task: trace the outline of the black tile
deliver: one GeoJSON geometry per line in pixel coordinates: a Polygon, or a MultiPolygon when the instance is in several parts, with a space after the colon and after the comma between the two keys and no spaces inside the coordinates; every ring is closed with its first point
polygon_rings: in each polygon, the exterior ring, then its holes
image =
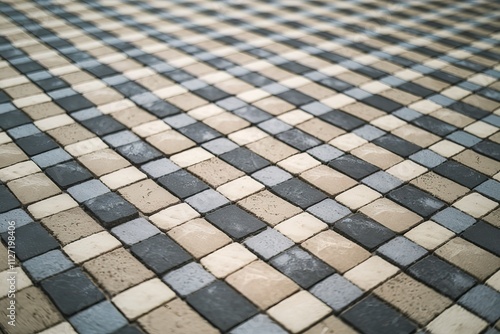
{"type": "Polygon", "coordinates": [[[369,66],[362,66],[364,67],[357,68],[352,71],[362,74],[373,79],[377,79],[382,77],[387,76],[387,73],[369,66]]]}
{"type": "Polygon", "coordinates": [[[85,207],[97,218],[104,227],[108,228],[137,217],[138,213],[134,206],[120,196],[115,193],[111,192],[96,197],[89,200],[84,203],[85,207]]]}
{"type": "Polygon", "coordinates": [[[242,239],[266,227],[267,225],[257,218],[243,210],[235,205],[229,205],[208,214],[205,217],[209,222],[216,226],[229,236],[235,239],[242,239]]]}
{"type": "Polygon", "coordinates": [[[104,115],[92,118],[84,120],[81,124],[97,135],[101,136],[105,135],[125,129],[123,125],[110,116],[108,115],[104,115]]]}
{"type": "Polygon", "coordinates": [[[365,124],[365,122],[358,118],[338,110],[334,110],[319,116],[323,120],[345,130],[349,131],[359,127],[365,124]]]}
{"type": "Polygon", "coordinates": [[[391,134],[389,134],[378,138],[373,141],[373,143],[401,156],[407,157],[415,153],[421,149],[421,147],[417,145],[398,137],[391,134]]]}
{"type": "Polygon", "coordinates": [[[379,170],[379,168],[363,160],[351,155],[344,155],[340,157],[329,162],[328,165],[333,168],[357,180],[360,180],[371,174],[372,174],[379,170]]]}
{"type": "Polygon", "coordinates": [[[117,150],[120,154],[129,160],[134,164],[141,164],[146,162],[163,156],[163,154],[159,151],[150,145],[142,141],[138,141],[119,147],[117,150]]]}
{"type": "Polygon", "coordinates": [[[218,88],[213,86],[208,86],[192,91],[197,95],[198,95],[204,99],[211,102],[214,102],[221,99],[225,98],[229,96],[229,94],[218,88]]]}
{"type": "Polygon", "coordinates": [[[379,95],[374,95],[369,97],[362,100],[362,102],[366,104],[389,113],[399,109],[403,107],[404,106],[394,101],[379,95]]]}
{"type": "Polygon", "coordinates": [[[492,88],[485,88],[477,92],[477,94],[487,98],[490,99],[500,102],[500,91],[496,90],[492,88]]]}
{"type": "Polygon", "coordinates": [[[91,73],[98,78],[103,78],[111,76],[118,74],[115,70],[110,67],[106,65],[99,65],[94,67],[88,68],[86,68],[87,71],[91,73]]]}
{"type": "Polygon", "coordinates": [[[243,147],[241,147],[226,153],[220,155],[220,158],[235,167],[246,173],[252,173],[269,165],[269,161],[263,158],[251,151],[243,147]]]}
{"type": "Polygon", "coordinates": [[[80,110],[89,108],[94,107],[94,104],[92,103],[84,97],[81,95],[77,94],[75,95],[74,95],[55,100],[54,102],[57,104],[66,111],[68,112],[72,112],[80,110]]]}
{"type": "Polygon", "coordinates": [[[42,66],[33,61],[27,61],[29,62],[19,63],[12,63],[13,66],[21,72],[25,74],[31,73],[36,71],[40,71],[47,70],[42,66]]]}
{"type": "Polygon", "coordinates": [[[280,196],[290,202],[304,209],[319,202],[327,197],[324,193],[304,182],[296,178],[291,179],[283,182],[273,187],[272,186],[272,190],[280,196]]]}
{"type": "Polygon", "coordinates": [[[388,197],[398,203],[402,205],[416,213],[424,218],[428,217],[445,206],[445,203],[432,196],[429,194],[410,185],[406,185],[389,193],[388,197]]]}
{"type": "Polygon", "coordinates": [[[475,285],[476,281],[473,277],[464,272],[458,268],[440,259],[433,255],[431,255],[412,265],[409,269],[409,273],[418,279],[429,285],[441,293],[454,299],[457,298],[475,285]]]}
{"type": "Polygon", "coordinates": [[[278,67],[279,67],[293,73],[297,74],[301,74],[312,71],[313,70],[309,67],[303,65],[296,62],[286,62],[288,63],[279,64],[278,67]]]}
{"type": "Polygon", "coordinates": [[[452,180],[460,184],[469,188],[473,188],[486,181],[488,177],[466,166],[454,161],[448,161],[434,168],[434,172],[452,180]]]}
{"type": "Polygon", "coordinates": [[[270,261],[270,264],[305,289],[306,289],[334,273],[336,273],[334,269],[316,257],[298,247],[294,247],[277,256],[270,261]]]}
{"type": "Polygon", "coordinates": [[[360,213],[358,213],[341,220],[334,225],[334,230],[338,231],[352,239],[366,248],[372,250],[395,236],[395,233],[387,228],[366,216],[360,213]]]}
{"type": "Polygon", "coordinates": [[[433,77],[444,82],[446,82],[450,84],[456,84],[463,80],[463,79],[459,77],[443,71],[435,71],[428,74],[428,75],[433,77]]]}
{"type": "Polygon", "coordinates": [[[248,121],[255,124],[256,123],[262,122],[271,118],[273,117],[269,114],[270,113],[265,112],[254,106],[250,105],[237,109],[233,111],[234,113],[235,114],[248,121]]]}
{"type": "Polygon", "coordinates": [[[197,122],[190,125],[183,127],[177,130],[187,137],[199,144],[220,137],[222,134],[201,122],[197,122]]]}
{"type": "Polygon", "coordinates": [[[162,118],[180,113],[180,109],[169,103],[165,101],[161,100],[157,100],[152,102],[141,105],[141,107],[150,113],[160,118],[162,118]]]}
{"type": "Polygon", "coordinates": [[[248,319],[258,313],[258,309],[246,299],[223,281],[215,281],[215,282],[193,293],[186,298],[187,303],[208,320],[216,327],[223,332],[224,332],[248,319]]]}
{"type": "Polygon", "coordinates": [[[370,295],[362,300],[342,314],[341,317],[361,332],[365,334],[378,334],[397,333],[399,334],[412,333],[418,328],[415,324],[403,315],[383,302],[375,296],[370,295]]]}
{"type": "Polygon", "coordinates": [[[495,254],[500,257],[500,229],[483,221],[479,221],[464,232],[462,236],[466,239],[495,254]]]}
{"type": "Polygon", "coordinates": [[[418,84],[417,84],[409,82],[401,85],[397,87],[397,88],[401,90],[412,94],[421,97],[427,97],[433,94],[435,94],[435,91],[426,88],[418,84]]]}
{"type": "Polygon", "coordinates": [[[124,327],[123,327],[112,333],[113,334],[143,334],[144,332],[136,326],[129,324],[124,327]]]}
{"type": "Polygon", "coordinates": [[[21,138],[16,141],[16,144],[26,153],[31,156],[51,150],[59,147],[55,141],[51,139],[47,134],[39,132],[33,135],[21,138]]]}
{"type": "MultiPolygon", "coordinates": [[[[11,98],[5,93],[1,91],[0,92],[0,104],[6,103],[11,101],[11,98]]],[[[3,117],[1,119],[0,117],[0,122],[3,121],[5,121],[3,117]]],[[[1,126],[0,124],[0,128],[4,128],[1,126]]]]}
{"type": "MultiPolygon", "coordinates": [[[[38,223],[30,223],[15,229],[15,255],[22,261],[23,261],[42,254],[59,247],[57,240],[51,235],[38,223]]],[[[9,235],[8,232],[2,234],[2,239],[7,243],[9,235]]]]}
{"type": "Polygon", "coordinates": [[[92,305],[106,298],[98,288],[83,272],[80,268],[75,268],[70,270],[49,278],[41,282],[41,286],[50,297],[64,316],[69,316],[92,305]]]}
{"type": "Polygon", "coordinates": [[[0,184],[0,212],[6,212],[18,207],[20,207],[20,203],[17,199],[4,184],[0,184]]]}
{"type": "Polygon", "coordinates": [[[325,78],[327,79],[320,80],[319,83],[323,85],[336,91],[341,92],[349,89],[353,87],[353,86],[348,83],[338,79],[332,78],[325,78]]]}
{"type": "Polygon", "coordinates": [[[276,96],[286,101],[291,104],[296,105],[294,106],[299,106],[313,102],[315,100],[314,98],[310,96],[295,90],[289,90],[287,91],[279,94],[276,96]]]}
{"type": "Polygon", "coordinates": [[[66,188],[75,184],[80,183],[91,178],[92,178],[92,174],[85,168],[75,161],[71,161],[61,164],[48,168],[45,172],[56,184],[62,188],[66,188]]]}
{"type": "Polygon", "coordinates": [[[447,107],[448,108],[465,115],[471,117],[475,119],[480,119],[489,115],[489,112],[471,105],[463,102],[457,102],[447,107]]]}
{"type": "Polygon", "coordinates": [[[138,258],[147,266],[157,274],[159,275],[188,261],[191,260],[191,256],[174,241],[164,234],[158,234],[132,246],[130,249],[134,255],[138,258]]]}
{"type": "Polygon", "coordinates": [[[287,131],[280,133],[276,136],[278,139],[303,152],[311,148],[323,143],[314,137],[309,135],[302,131],[297,129],[292,129],[287,131]]]}
{"type": "Polygon", "coordinates": [[[256,73],[253,72],[240,76],[239,79],[244,81],[254,86],[259,87],[265,86],[274,83],[274,81],[266,77],[256,73]]]}
{"type": "Polygon", "coordinates": [[[172,71],[165,74],[166,77],[178,83],[179,83],[195,79],[195,77],[194,77],[185,71],[180,69],[178,69],[173,71],[172,71]]]}
{"type": "Polygon", "coordinates": [[[472,147],[473,149],[474,150],[480,153],[498,161],[500,161],[500,145],[497,143],[493,142],[489,140],[484,140],[472,147]]]}
{"type": "Polygon", "coordinates": [[[69,87],[69,86],[65,81],[61,79],[56,77],[46,79],[42,80],[36,82],[38,86],[44,90],[46,92],[48,92],[60,89],[69,87]]]}
{"type": "Polygon", "coordinates": [[[412,123],[430,132],[442,137],[447,135],[456,130],[457,128],[447,123],[437,119],[431,116],[422,116],[412,121],[412,123]]]}
{"type": "Polygon", "coordinates": [[[122,94],[127,97],[132,97],[132,96],[148,92],[148,90],[136,83],[130,81],[128,82],[117,85],[113,87],[122,94]]]}
{"type": "Polygon", "coordinates": [[[7,130],[20,125],[26,124],[32,122],[32,121],[26,114],[21,111],[17,110],[15,110],[2,114],[0,117],[0,128],[4,130],[7,130]]]}
{"type": "Polygon", "coordinates": [[[156,181],[171,192],[178,197],[183,199],[191,196],[209,188],[209,186],[204,182],[187,171],[185,170],[180,170],[161,177],[156,181]]]}

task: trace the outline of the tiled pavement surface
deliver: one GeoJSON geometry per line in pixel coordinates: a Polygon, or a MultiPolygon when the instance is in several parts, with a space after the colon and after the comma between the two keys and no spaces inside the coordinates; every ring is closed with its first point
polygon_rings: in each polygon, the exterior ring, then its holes
{"type": "Polygon", "coordinates": [[[382,1],[228,1],[4,0],[0,6],[0,197],[0,230],[3,242],[0,246],[0,324],[6,333],[289,333],[500,333],[500,162],[500,3],[495,1],[422,1],[393,3],[382,1]],[[17,263],[16,327],[7,325],[7,246],[9,222],[14,220],[17,263]]]}

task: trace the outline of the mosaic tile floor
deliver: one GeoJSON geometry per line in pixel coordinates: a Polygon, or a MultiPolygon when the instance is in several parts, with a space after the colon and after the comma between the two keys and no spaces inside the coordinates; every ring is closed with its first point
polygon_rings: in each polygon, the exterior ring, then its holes
{"type": "Polygon", "coordinates": [[[316,334],[339,333],[500,333],[500,131],[500,1],[422,1],[394,3],[370,0],[336,1],[85,0],[3,0],[0,6],[0,233],[0,326],[7,333],[149,333],[316,334]],[[16,262],[8,259],[9,232],[14,227],[16,262]],[[7,278],[16,271],[16,297],[9,297],[7,278]],[[9,325],[8,306],[15,300],[16,327],[9,325]]]}

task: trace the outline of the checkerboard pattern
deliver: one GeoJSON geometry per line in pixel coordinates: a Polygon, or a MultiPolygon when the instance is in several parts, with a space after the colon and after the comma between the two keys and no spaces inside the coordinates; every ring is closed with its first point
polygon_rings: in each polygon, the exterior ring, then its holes
{"type": "Polygon", "coordinates": [[[2,0],[0,7],[0,229],[0,326],[6,333],[135,333],[266,333],[489,333],[500,333],[500,2],[483,0],[396,2],[377,0],[328,1],[162,0],[2,0]],[[16,223],[17,326],[7,325],[7,231],[10,220],[16,223]]]}

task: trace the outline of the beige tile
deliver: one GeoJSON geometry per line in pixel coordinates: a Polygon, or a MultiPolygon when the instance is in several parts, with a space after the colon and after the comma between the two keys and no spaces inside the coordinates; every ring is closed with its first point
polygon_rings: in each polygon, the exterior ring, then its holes
{"type": "Polygon", "coordinates": [[[314,117],[310,114],[300,110],[293,110],[276,117],[279,119],[284,122],[293,126],[304,122],[314,117]]]}
{"type": "Polygon", "coordinates": [[[12,139],[6,134],[8,133],[2,132],[0,134],[0,145],[6,144],[7,143],[11,143],[12,141],[12,139]]]}
{"type": "Polygon", "coordinates": [[[2,287],[5,287],[5,289],[0,290],[0,299],[8,296],[11,292],[10,285],[12,281],[7,281],[15,272],[15,292],[20,291],[27,287],[32,286],[33,284],[29,277],[26,274],[20,266],[12,267],[8,266],[9,269],[0,272],[0,279],[2,283],[2,287]]]}
{"type": "MultiPolygon", "coordinates": [[[[161,120],[155,120],[152,117],[151,121],[142,122],[138,125],[134,126],[131,130],[140,137],[145,138],[158,134],[163,133],[171,129],[171,127],[161,120]]],[[[187,143],[187,138],[177,137],[174,135],[177,134],[173,131],[165,134],[168,138],[168,133],[172,136],[174,140],[180,140],[184,145],[186,141],[187,143]]],[[[163,136],[159,136],[158,143],[158,147],[164,147],[165,143],[160,141],[165,138],[163,136]]],[[[170,148],[166,147],[163,149],[167,150],[170,148]]],[[[145,118],[144,121],[149,118],[145,118]]]]}
{"type": "Polygon", "coordinates": [[[193,173],[199,177],[204,181],[210,185],[215,188],[223,184],[236,179],[240,177],[245,175],[244,173],[220,159],[217,156],[194,165],[187,168],[189,172],[193,173]]]}
{"type": "Polygon", "coordinates": [[[469,96],[462,101],[466,103],[474,106],[491,112],[498,108],[500,105],[498,102],[489,99],[485,97],[483,97],[475,94],[469,96]]]}
{"type": "Polygon", "coordinates": [[[361,208],[360,211],[371,218],[390,229],[398,233],[404,232],[421,221],[422,221],[422,217],[386,198],[381,198],[361,208]]]}
{"type": "Polygon", "coordinates": [[[410,142],[423,147],[427,147],[439,141],[441,138],[429,132],[412,125],[406,124],[392,131],[392,135],[393,134],[410,142]]]}
{"type": "Polygon", "coordinates": [[[427,168],[420,165],[409,160],[405,160],[397,164],[387,170],[386,172],[392,175],[405,182],[409,181],[421,175],[427,171],[427,168]]]}
{"type": "Polygon", "coordinates": [[[111,189],[114,190],[125,186],[146,178],[147,176],[134,166],[129,166],[131,167],[124,168],[103,176],[100,179],[103,183],[111,189]]]}
{"type": "Polygon", "coordinates": [[[197,333],[216,334],[220,332],[213,327],[187,304],[179,299],[175,299],[170,302],[154,310],[138,319],[138,322],[143,329],[148,333],[153,334],[162,334],[166,333],[173,334],[188,334],[197,333]]]}
{"type": "Polygon", "coordinates": [[[417,101],[421,98],[417,96],[403,91],[398,89],[387,89],[380,93],[381,96],[385,97],[404,105],[407,105],[417,101]]]}
{"type": "Polygon", "coordinates": [[[346,152],[350,151],[367,143],[368,143],[366,140],[360,137],[353,133],[347,133],[349,134],[344,134],[337,137],[330,141],[329,144],[341,150],[346,152]]]}
{"type": "Polygon", "coordinates": [[[464,150],[464,147],[455,143],[452,142],[445,139],[429,147],[429,149],[447,158],[451,157],[464,150]]]}
{"type": "Polygon", "coordinates": [[[480,217],[495,209],[498,204],[495,202],[477,193],[471,193],[453,204],[453,206],[457,208],[462,211],[463,211],[476,218],[480,217]]]}
{"type": "Polygon", "coordinates": [[[64,114],[63,115],[59,115],[48,117],[44,119],[35,121],[34,125],[44,132],[57,128],[69,125],[76,122],[69,116],[64,114]]]}
{"type": "Polygon", "coordinates": [[[378,256],[372,256],[367,260],[348,271],[344,275],[344,277],[351,281],[364,290],[369,290],[380,284],[397,273],[399,269],[393,265],[378,256]]]}
{"type": "Polygon", "coordinates": [[[188,115],[196,119],[201,121],[205,119],[216,115],[225,112],[224,109],[221,108],[214,104],[209,104],[196,108],[188,112],[188,115]]]}
{"type": "Polygon", "coordinates": [[[226,135],[239,130],[245,128],[251,124],[243,119],[235,115],[228,112],[223,112],[214,116],[204,119],[203,122],[204,123],[223,134],[226,135]]]}
{"type": "Polygon", "coordinates": [[[486,216],[481,219],[485,221],[496,227],[500,228],[500,208],[497,208],[491,212],[486,216]]]}
{"type": "Polygon", "coordinates": [[[305,132],[314,136],[323,141],[327,142],[340,135],[345,133],[345,131],[326,122],[318,118],[314,118],[296,126],[299,129],[305,131],[305,132]]]}
{"type": "Polygon", "coordinates": [[[493,176],[500,171],[500,162],[492,159],[468,149],[463,151],[454,157],[453,159],[465,165],[481,172],[489,176],[493,176]]]}
{"type": "Polygon", "coordinates": [[[334,109],[337,109],[353,103],[357,101],[356,100],[344,94],[340,93],[335,95],[334,95],[321,100],[319,101],[322,103],[334,109]]]}
{"type": "Polygon", "coordinates": [[[8,183],[7,186],[20,201],[21,203],[26,204],[32,203],[55,195],[61,192],[58,186],[54,183],[43,173],[38,173],[14,180],[8,183]]]}
{"type": "Polygon", "coordinates": [[[433,112],[442,108],[442,106],[429,100],[420,100],[420,101],[413,103],[408,106],[409,108],[417,111],[423,114],[429,114],[433,112]]]}
{"type": "Polygon", "coordinates": [[[319,166],[311,169],[301,174],[300,177],[307,181],[313,185],[326,192],[331,195],[335,195],[355,186],[357,183],[355,180],[329,167],[324,165],[319,166]]]}
{"type": "Polygon", "coordinates": [[[416,322],[423,327],[452,304],[451,300],[407,275],[403,273],[401,273],[383,284],[374,290],[375,294],[400,310],[410,318],[416,322]]]}
{"type": "Polygon", "coordinates": [[[267,137],[261,140],[251,143],[247,147],[251,150],[259,155],[272,162],[276,163],[293,155],[299,152],[290,146],[272,137],[267,137]]]}
{"type": "Polygon", "coordinates": [[[228,138],[241,146],[249,144],[257,141],[268,136],[269,135],[265,132],[253,126],[232,133],[228,135],[228,138]]]}
{"type": "Polygon", "coordinates": [[[158,228],[164,231],[167,231],[192,219],[199,217],[200,215],[199,213],[186,203],[180,203],[182,204],[175,205],[165,209],[151,216],[150,219],[158,228]]]}
{"type": "Polygon", "coordinates": [[[206,104],[209,102],[191,93],[186,93],[178,95],[174,96],[167,99],[167,102],[171,103],[179,108],[184,111],[188,111],[206,104]]]}
{"type": "Polygon", "coordinates": [[[404,160],[403,158],[391,152],[372,143],[368,143],[357,148],[352,151],[351,154],[376,166],[384,170],[404,160]]]}
{"type": "Polygon", "coordinates": [[[274,305],[298,290],[300,289],[293,281],[269,265],[262,261],[255,261],[227,277],[226,281],[256,305],[260,308],[264,310],[274,305]]]}
{"type": "Polygon", "coordinates": [[[275,116],[280,115],[295,108],[295,106],[275,96],[270,97],[266,98],[252,104],[257,107],[275,116]]]}
{"type": "Polygon", "coordinates": [[[176,296],[172,290],[158,278],[154,278],[124,291],[112,298],[112,301],[123,314],[130,320],[134,320],[140,316],[165,303],[172,299],[176,296]]]}
{"type": "Polygon", "coordinates": [[[454,305],[442,313],[430,323],[427,325],[426,329],[433,334],[446,334],[450,333],[459,334],[469,334],[481,332],[488,325],[485,321],[466,310],[460,306],[454,305]]]}
{"type": "Polygon", "coordinates": [[[280,161],[277,165],[282,168],[291,173],[296,175],[314,167],[321,165],[321,162],[317,160],[312,157],[307,153],[301,153],[292,156],[280,161]]]}
{"type": "Polygon", "coordinates": [[[375,108],[361,102],[357,102],[350,104],[340,108],[340,110],[369,122],[380,117],[385,115],[385,113],[375,108]]]}
{"type": "Polygon", "coordinates": [[[448,88],[441,92],[441,94],[447,97],[457,100],[459,100],[468,95],[472,93],[469,91],[456,86],[454,86],[449,88],[448,88]]]}
{"type": "Polygon", "coordinates": [[[308,292],[306,291],[300,291],[271,308],[267,313],[284,327],[293,333],[297,333],[307,328],[331,312],[330,308],[308,292]]]}
{"type": "Polygon", "coordinates": [[[236,201],[253,194],[265,188],[265,186],[249,176],[245,176],[229,182],[217,188],[217,191],[232,201],[236,201]]]}
{"type": "Polygon", "coordinates": [[[110,251],[121,246],[121,243],[107,231],[103,231],[70,243],[63,248],[64,252],[77,264],[82,263],[88,260],[110,251]]]}
{"type": "Polygon", "coordinates": [[[185,150],[196,145],[193,141],[174,130],[168,130],[150,136],[145,140],[162,152],[168,155],[174,154],[185,150]]]}
{"type": "Polygon", "coordinates": [[[201,259],[200,263],[218,278],[223,278],[241,268],[257,259],[257,257],[243,246],[237,243],[233,243],[222,248],[201,259]]]}
{"type": "Polygon", "coordinates": [[[325,319],[309,329],[304,332],[304,334],[356,334],[357,332],[342,321],[334,316],[330,316],[325,319]]]}
{"type": "Polygon", "coordinates": [[[101,176],[121,169],[130,165],[128,161],[110,149],[104,149],[106,150],[101,150],[79,157],[78,160],[93,173],[98,176],[101,176]]]}
{"type": "Polygon", "coordinates": [[[486,282],[486,284],[498,291],[500,292],[500,271],[498,271],[490,277],[486,282]]]}
{"type": "MultiPolygon", "coordinates": [[[[95,137],[95,135],[77,123],[71,124],[55,128],[47,131],[47,133],[55,139],[59,143],[63,146],[66,146],[72,144],[95,137]]],[[[54,117],[59,117],[58,115],[54,117]]]]}
{"type": "Polygon", "coordinates": [[[271,94],[259,88],[244,92],[243,92],[237,95],[238,98],[248,103],[251,103],[257,101],[266,97],[270,96],[271,94]]]}
{"type": "MultiPolygon", "coordinates": [[[[157,118],[140,108],[136,106],[133,107],[114,112],[111,115],[112,117],[127,127],[132,129],[133,132],[142,137],[147,137],[143,135],[147,133],[148,135],[149,131],[144,131],[145,133],[141,131],[136,131],[141,124],[153,123],[157,118]]],[[[160,120],[157,120],[158,124],[162,123],[167,127],[162,130],[163,131],[167,130],[170,127],[160,120]]]]}
{"type": "Polygon", "coordinates": [[[351,209],[354,210],[358,209],[363,206],[375,200],[381,196],[381,194],[364,185],[359,185],[350,189],[335,197],[335,200],[345,205],[351,209]]]}
{"type": "Polygon", "coordinates": [[[461,114],[449,109],[444,108],[436,111],[430,114],[432,116],[438,119],[453,125],[457,127],[462,128],[475,121],[474,120],[474,119],[467,116],[461,114]]]}
{"type": "Polygon", "coordinates": [[[141,181],[126,187],[120,189],[119,192],[123,197],[131,203],[143,213],[149,215],[163,208],[170,206],[179,202],[180,200],[165,189],[159,186],[153,181],[148,179],[148,180],[141,181]]]}
{"type": "Polygon", "coordinates": [[[78,203],[71,198],[68,194],[61,194],[38,202],[30,205],[27,209],[32,215],[36,219],[40,219],[78,206],[78,203]]]}
{"type": "Polygon", "coordinates": [[[107,292],[111,295],[115,295],[129,288],[155,276],[153,272],[148,269],[131,254],[123,248],[119,248],[84,263],[83,268],[92,275],[98,284],[107,292]]]}
{"type": "Polygon", "coordinates": [[[238,202],[238,205],[257,216],[259,218],[271,226],[274,226],[282,221],[295,215],[301,212],[301,209],[293,205],[268,191],[266,190],[250,196],[238,202]]]}
{"type": "Polygon", "coordinates": [[[455,234],[451,231],[432,221],[426,221],[407,232],[404,236],[418,244],[423,247],[429,250],[433,250],[454,236],[455,234]]]}
{"type": "Polygon", "coordinates": [[[108,146],[99,138],[95,137],[93,138],[81,141],[65,146],[64,149],[73,156],[77,157],[94,152],[108,148],[108,146]]]}
{"type": "Polygon", "coordinates": [[[482,281],[497,271],[500,267],[500,258],[493,254],[461,238],[457,237],[449,241],[434,252],[449,262],[454,264],[482,281]]]}
{"type": "Polygon", "coordinates": [[[36,173],[41,171],[39,167],[32,161],[28,161],[17,163],[8,167],[0,169],[0,179],[3,183],[13,180],[36,173]]]}
{"type": "Polygon", "coordinates": [[[194,147],[196,148],[189,149],[180,153],[178,153],[170,157],[170,160],[179,166],[183,168],[191,166],[214,157],[214,155],[204,149],[200,147],[194,147]]]}
{"type": "Polygon", "coordinates": [[[329,226],[317,218],[306,212],[304,212],[291,218],[290,218],[275,226],[275,229],[279,231],[286,236],[298,244],[302,242],[323,230],[327,229],[329,226]]]}
{"type": "Polygon", "coordinates": [[[438,175],[433,172],[429,172],[411,181],[411,184],[430,193],[440,199],[450,204],[467,193],[469,189],[458,184],[448,179],[438,175]]]}
{"type": "Polygon", "coordinates": [[[391,131],[407,124],[406,122],[392,115],[386,115],[381,117],[380,117],[371,121],[370,123],[375,126],[383,130],[387,131],[391,131]]]}
{"type": "Polygon", "coordinates": [[[2,156],[2,158],[0,162],[0,168],[6,167],[22,161],[24,161],[28,159],[27,155],[14,143],[7,143],[9,144],[1,145],[0,148],[0,156],[2,156]]]}
{"type": "Polygon", "coordinates": [[[355,243],[335,232],[331,230],[326,231],[322,232],[302,243],[302,246],[316,256],[334,268],[339,272],[342,273],[350,269],[370,257],[370,253],[355,243]]]}
{"type": "Polygon", "coordinates": [[[231,243],[231,239],[226,235],[205,220],[206,219],[198,218],[190,221],[174,228],[169,231],[168,235],[189,252],[197,259],[207,255],[224,246],[231,243]]]}
{"type": "Polygon", "coordinates": [[[63,322],[42,331],[37,334],[78,334],[69,323],[70,322],[63,322]]]}

